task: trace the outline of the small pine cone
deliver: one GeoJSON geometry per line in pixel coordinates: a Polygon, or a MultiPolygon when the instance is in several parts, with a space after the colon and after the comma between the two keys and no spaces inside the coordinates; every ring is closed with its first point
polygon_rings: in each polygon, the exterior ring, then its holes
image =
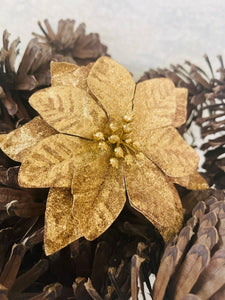
{"type": "Polygon", "coordinates": [[[107,55],[107,47],[101,43],[100,39],[99,34],[95,33],[85,34],[86,25],[83,23],[79,24],[75,31],[74,28],[75,20],[66,19],[66,20],[61,19],[58,23],[58,30],[55,34],[47,18],[44,22],[46,27],[46,31],[39,21],[38,24],[44,35],[44,36],[34,33],[35,37],[36,37],[45,45],[51,49],[53,60],[60,61],[65,61],[78,64],[79,65],[85,65],[96,60],[101,56],[107,55]]]}
{"type": "Polygon", "coordinates": [[[170,299],[179,300],[210,299],[223,300],[225,295],[225,196],[224,191],[217,190],[205,201],[200,201],[195,207],[192,212],[192,216],[187,222],[185,227],[180,231],[179,235],[169,242],[164,252],[154,285],[153,296],[153,300],[170,299]]]}

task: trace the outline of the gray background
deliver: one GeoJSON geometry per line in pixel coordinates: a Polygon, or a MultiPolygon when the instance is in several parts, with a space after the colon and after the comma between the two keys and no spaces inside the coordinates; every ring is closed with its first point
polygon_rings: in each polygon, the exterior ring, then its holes
{"type": "Polygon", "coordinates": [[[203,58],[204,53],[208,54],[217,68],[218,66],[216,55],[220,54],[224,55],[225,43],[225,37],[223,32],[225,25],[225,0],[169,0],[111,0],[41,0],[0,0],[0,34],[6,27],[11,34],[11,39],[21,36],[21,55],[33,31],[41,33],[36,22],[48,18],[54,29],[57,29],[57,21],[61,18],[74,18],[78,23],[85,22],[87,26],[87,32],[100,32],[102,42],[108,45],[109,53],[132,72],[137,79],[146,69],[167,66],[171,63],[183,63],[186,58],[207,68],[203,58]]]}

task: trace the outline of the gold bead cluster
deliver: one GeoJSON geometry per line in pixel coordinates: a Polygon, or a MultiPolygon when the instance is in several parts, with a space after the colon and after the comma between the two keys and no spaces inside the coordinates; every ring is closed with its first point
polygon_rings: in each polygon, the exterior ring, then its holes
{"type": "Polygon", "coordinates": [[[135,158],[140,159],[144,159],[144,154],[140,150],[140,143],[137,141],[133,141],[129,138],[127,138],[127,134],[128,134],[132,131],[131,123],[133,120],[133,115],[130,113],[124,116],[123,119],[124,122],[122,126],[114,123],[110,123],[109,126],[110,133],[108,137],[104,136],[103,132],[96,132],[93,136],[94,140],[98,142],[98,145],[101,150],[106,151],[109,146],[113,146],[113,157],[110,158],[110,163],[113,167],[118,168],[119,166],[119,160],[122,159],[130,166],[135,158]]]}

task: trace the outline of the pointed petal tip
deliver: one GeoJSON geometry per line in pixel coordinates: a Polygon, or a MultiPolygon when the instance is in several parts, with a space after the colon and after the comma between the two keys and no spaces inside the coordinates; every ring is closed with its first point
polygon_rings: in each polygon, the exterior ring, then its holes
{"type": "Polygon", "coordinates": [[[168,182],[166,177],[149,159],[145,159],[142,164],[133,164],[129,167],[125,166],[125,176],[127,191],[130,203],[132,207],[144,215],[159,231],[165,242],[167,242],[181,229],[183,220],[183,215],[181,202],[175,187],[169,182],[168,182]]]}
{"type": "Polygon", "coordinates": [[[178,184],[185,187],[186,188],[192,190],[205,190],[209,188],[209,186],[204,177],[200,175],[197,171],[195,171],[190,174],[191,175],[180,177],[174,178],[176,177],[170,177],[174,183],[178,184]]]}
{"type": "Polygon", "coordinates": [[[12,159],[19,162],[23,161],[32,148],[33,147],[42,140],[52,135],[56,134],[56,131],[46,123],[43,119],[38,116],[22,126],[10,132],[9,134],[0,136],[0,144],[2,151],[12,159]]]}
{"type": "Polygon", "coordinates": [[[106,160],[105,166],[102,170],[99,167],[97,175],[98,180],[96,180],[96,167],[98,163],[103,163],[103,161],[98,162],[96,159],[96,162],[86,166],[87,173],[77,174],[74,177],[73,191],[75,192],[73,210],[74,208],[74,214],[78,221],[82,229],[83,234],[87,240],[94,240],[107,230],[116,219],[122,210],[126,201],[125,188],[124,186],[123,175],[120,169],[116,169],[108,166],[108,161],[106,160]],[[91,182],[93,187],[90,190],[91,182]],[[82,178],[86,177],[86,181],[82,178]]]}
{"type": "Polygon", "coordinates": [[[182,177],[189,176],[193,171],[197,169],[199,161],[199,156],[195,150],[183,139],[175,128],[171,126],[167,126],[169,127],[158,128],[154,130],[149,130],[148,134],[151,138],[147,139],[143,136],[139,141],[143,146],[143,151],[146,155],[150,159],[169,177],[182,177]]]}
{"type": "Polygon", "coordinates": [[[54,86],[44,89],[38,91],[31,96],[29,100],[32,107],[39,112],[39,113],[47,123],[58,131],[72,135],[80,136],[91,140],[94,132],[101,130],[104,126],[107,120],[104,112],[90,95],[88,92],[72,85],[69,86],[65,85],[60,86],[54,86]]]}
{"type": "Polygon", "coordinates": [[[119,120],[123,116],[132,109],[132,101],[135,89],[135,83],[129,71],[125,69],[122,65],[115,61],[111,58],[106,56],[102,56],[94,63],[91,69],[87,79],[88,86],[93,94],[99,101],[107,112],[109,116],[113,119],[119,120]]]}
{"type": "Polygon", "coordinates": [[[44,246],[45,251],[46,255],[51,255],[65,247],[69,244],[78,239],[83,235],[78,222],[74,217],[72,213],[72,209],[73,199],[70,189],[64,188],[51,188],[48,196],[46,208],[45,221],[44,246]]]}

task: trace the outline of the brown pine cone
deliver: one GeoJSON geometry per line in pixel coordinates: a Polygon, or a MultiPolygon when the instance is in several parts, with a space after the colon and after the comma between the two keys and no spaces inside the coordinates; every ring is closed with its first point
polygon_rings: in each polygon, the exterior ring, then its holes
{"type": "Polygon", "coordinates": [[[201,300],[212,299],[223,300],[225,295],[225,212],[225,195],[223,190],[215,190],[209,198],[205,201],[200,201],[195,207],[192,212],[192,216],[187,222],[185,227],[180,231],[179,235],[172,240],[167,246],[164,252],[154,285],[153,296],[154,300],[166,299],[183,300],[188,299],[192,300],[197,299],[201,300]]]}

